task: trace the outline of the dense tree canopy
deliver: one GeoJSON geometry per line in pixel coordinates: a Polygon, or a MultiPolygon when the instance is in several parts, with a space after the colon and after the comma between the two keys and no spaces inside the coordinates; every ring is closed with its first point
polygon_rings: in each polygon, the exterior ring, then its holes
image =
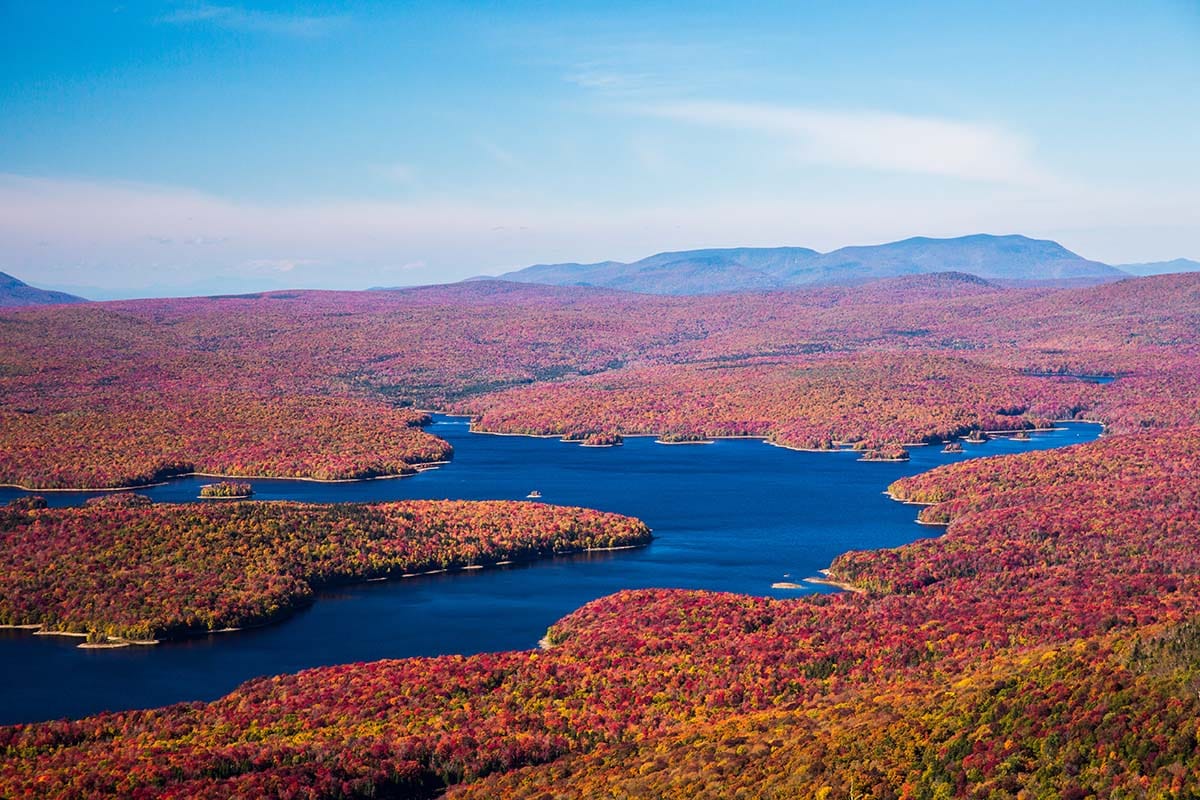
{"type": "MultiPolygon", "coordinates": [[[[417,407],[455,407],[476,415],[476,429],[557,434],[598,445],[646,431],[680,443],[718,435],[755,435],[797,447],[856,446],[898,458],[902,444],[1078,417],[1104,421],[1105,439],[1058,451],[961,463],[895,483],[893,497],[923,504],[922,520],[947,526],[942,536],[886,551],[844,553],[830,576],[862,591],[784,600],[668,590],[628,591],[593,601],[551,627],[544,650],[346,665],[254,680],[218,701],[0,729],[0,794],[5,796],[256,797],[556,797],[801,798],[1186,797],[1200,788],[1196,667],[1200,650],[1200,278],[1181,274],[1077,290],[1005,289],[944,275],[796,292],[681,298],[489,283],[388,293],[277,293],[253,297],[142,302],[0,314],[0,472],[4,480],[47,486],[137,482],[184,470],[348,477],[395,472],[446,455],[445,445],[419,431],[417,407]]],[[[169,510],[124,497],[75,511],[52,511],[27,498],[4,511],[5,619],[144,636],[262,619],[324,582],[645,538],[635,520],[517,505],[311,507],[292,504],[197,504],[169,510]]]]}
{"type": "Polygon", "coordinates": [[[569,435],[655,433],[680,441],[718,435],[759,435],[790,446],[824,448],[847,442],[872,447],[942,439],[978,429],[1034,428],[1058,417],[1087,416],[1121,431],[1198,423],[1200,277],[1162,276],[1079,290],[1005,289],[948,275],[882,281],[860,287],[685,298],[486,282],[394,292],[282,292],[240,297],[136,301],[13,311],[0,313],[0,482],[36,488],[133,486],[184,473],[344,479],[403,474],[417,464],[449,458],[450,447],[417,428],[427,418],[411,408],[449,407],[476,415],[478,430],[569,435]],[[1070,375],[1120,376],[1104,387],[1070,375]]]}
{"type": "Polygon", "coordinates": [[[315,589],[338,582],[402,576],[414,572],[478,566],[596,548],[644,544],[651,535],[643,524],[630,518],[590,510],[521,502],[413,501],[376,504],[322,504],[245,502],[234,504],[153,504],[143,497],[122,494],[101,499],[81,508],[48,509],[26,501],[0,509],[0,624],[19,625],[39,624],[47,630],[93,634],[93,639],[114,638],[148,640],[271,621],[312,598],[315,589]]]}
{"type": "MultiPolygon", "coordinates": [[[[781,797],[868,797],[1016,796],[1157,796],[1200,781],[1195,673],[1200,607],[1200,485],[1198,437],[1187,431],[1156,438],[1157,459],[1147,461],[1143,436],[1121,436],[1052,453],[1003,458],[988,471],[971,461],[893,488],[935,481],[958,506],[946,536],[886,551],[848,554],[833,564],[833,577],[866,587],[867,593],[779,600],[703,592],[634,590],[594,601],[552,627],[547,650],[348,665],[253,681],[217,702],[9,728],[0,733],[0,786],[6,794],[250,797],[427,796],[448,783],[469,797],[761,796],[765,786],[781,797]],[[1028,491],[1043,474],[1051,476],[1051,491],[1028,491]]],[[[220,506],[227,513],[259,505],[220,506]]]]}

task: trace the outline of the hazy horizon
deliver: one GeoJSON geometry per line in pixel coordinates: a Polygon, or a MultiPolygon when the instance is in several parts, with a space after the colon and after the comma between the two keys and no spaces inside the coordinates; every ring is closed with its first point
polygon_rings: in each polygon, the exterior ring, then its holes
{"type": "Polygon", "coordinates": [[[788,4],[713,5],[699,12],[670,3],[630,6],[607,4],[401,7],[382,3],[135,3],[63,13],[36,5],[0,9],[4,66],[0,97],[0,269],[34,285],[97,297],[430,284],[556,262],[632,261],[660,251],[737,246],[803,246],[825,251],[916,236],[949,237],[985,232],[1051,239],[1086,258],[1116,264],[1200,257],[1200,111],[1189,101],[1200,82],[1200,7],[1162,0],[1133,7],[1117,3],[925,4],[916,9],[875,2],[797,10],[788,4]]]}
{"type": "MultiPolygon", "coordinates": [[[[511,270],[501,269],[491,273],[482,273],[444,280],[417,282],[378,283],[358,286],[301,286],[288,283],[288,273],[284,273],[269,283],[263,282],[240,289],[230,288],[223,277],[199,275],[192,283],[172,286],[152,283],[140,287],[98,286],[82,284],[38,284],[37,288],[68,292],[92,300],[100,301],[162,297],[181,297],[223,294],[239,291],[265,291],[299,289],[338,290],[352,291],[379,288],[398,288],[440,284],[472,279],[503,278],[507,272],[538,265],[522,264],[511,270]]],[[[890,244],[890,242],[847,243],[844,247],[890,244]]],[[[642,258],[673,251],[657,251],[629,259],[634,264],[642,258]]],[[[683,251],[728,249],[740,247],[733,245],[728,247],[706,248],[687,248],[683,251]]],[[[764,245],[763,249],[801,247],[804,245],[764,245]]],[[[1145,267],[1151,262],[1133,262],[1115,266],[1145,267]]],[[[1156,271],[1151,273],[1131,272],[1129,276],[1136,277],[1162,273],[1156,271]]],[[[1173,260],[1197,263],[1185,258],[1173,260]]],[[[592,262],[560,262],[588,264],[592,262]]],[[[17,279],[24,280],[21,275],[14,275],[17,279]]]]}

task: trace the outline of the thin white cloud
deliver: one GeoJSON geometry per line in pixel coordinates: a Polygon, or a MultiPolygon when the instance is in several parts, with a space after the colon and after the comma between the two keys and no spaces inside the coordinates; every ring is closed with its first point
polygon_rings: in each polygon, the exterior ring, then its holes
{"type": "Polygon", "coordinates": [[[852,190],[841,195],[727,196],[671,205],[604,207],[552,199],[536,205],[500,199],[485,204],[462,201],[371,202],[334,199],[290,204],[257,204],[174,187],[0,175],[0,252],[5,254],[4,270],[36,283],[101,287],[189,287],[201,275],[230,290],[254,290],[271,286],[358,288],[386,283],[384,275],[402,276],[404,283],[435,283],[550,261],[632,260],[662,250],[707,246],[805,245],[825,251],[848,244],[881,242],[913,235],[950,236],[979,232],[1016,233],[1055,239],[1086,256],[1115,263],[1200,255],[1200,195],[1195,191],[1154,193],[1088,189],[1043,190],[1024,186],[993,186],[982,192],[950,193],[923,184],[886,188],[867,196],[852,190]]]}
{"type": "Polygon", "coordinates": [[[664,88],[664,80],[662,76],[647,72],[635,73],[609,68],[602,64],[581,65],[567,72],[564,77],[565,81],[586,90],[613,97],[632,97],[646,94],[664,88]]]}
{"type": "Polygon", "coordinates": [[[262,11],[235,6],[201,4],[177,10],[160,18],[162,22],[174,24],[208,24],[231,30],[304,38],[314,38],[326,35],[344,22],[344,18],[339,16],[293,14],[262,11]]]}
{"type": "Polygon", "coordinates": [[[636,109],[642,113],[704,127],[721,128],[772,137],[781,140],[787,155],[804,163],[941,176],[968,180],[1043,187],[1058,182],[1035,163],[1030,142],[1017,133],[986,124],[877,111],[847,111],[733,102],[671,102],[636,109]]]}

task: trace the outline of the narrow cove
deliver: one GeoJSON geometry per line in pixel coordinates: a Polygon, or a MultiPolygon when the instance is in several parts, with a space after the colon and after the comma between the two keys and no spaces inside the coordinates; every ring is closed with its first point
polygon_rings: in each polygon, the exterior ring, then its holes
{"type": "MultiPolygon", "coordinates": [[[[631,438],[617,448],[586,448],[549,439],[471,435],[464,419],[438,416],[430,429],[456,447],[451,464],[404,479],[331,484],[278,480],[252,480],[256,500],[358,502],[416,498],[520,499],[537,489],[546,503],[586,506],[641,517],[654,531],[656,540],[645,549],[580,555],[528,564],[349,586],[322,593],[313,605],[277,625],[142,648],[94,651],[76,649],[77,639],[32,636],[26,631],[0,631],[0,659],[6,678],[0,694],[0,724],[216,698],[249,678],[341,662],[532,648],[551,623],[590,600],[625,588],[692,588],[784,597],[830,589],[816,586],[773,589],[772,584],[802,583],[844,550],[890,547],[939,532],[914,525],[915,508],[890,501],[882,491],[894,479],[966,458],[1064,446],[1098,437],[1100,425],[1072,424],[1019,441],[998,438],[983,445],[966,445],[963,454],[943,454],[937,446],[911,448],[910,462],[859,463],[853,452],[806,453],[765,446],[754,440],[722,440],[704,447],[665,447],[648,438],[631,438]]],[[[157,502],[192,502],[209,478],[192,477],[142,490],[157,502]]],[[[46,495],[52,505],[78,504],[96,493],[55,493],[46,495]]],[[[26,493],[4,488],[0,503],[26,493]]]]}

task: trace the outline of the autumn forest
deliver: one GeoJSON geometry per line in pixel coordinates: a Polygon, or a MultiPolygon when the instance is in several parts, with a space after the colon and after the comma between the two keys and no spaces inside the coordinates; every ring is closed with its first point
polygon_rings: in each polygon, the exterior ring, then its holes
{"type": "Polygon", "coordinates": [[[337,481],[391,478],[454,462],[453,447],[425,429],[434,410],[468,416],[474,432],[551,436],[600,448],[643,434],[667,443],[750,436],[789,449],[860,452],[865,460],[901,461],[913,449],[996,433],[1021,434],[1076,419],[1103,423],[1103,438],[1069,448],[965,460],[879,486],[926,525],[900,548],[846,551],[830,564],[828,579],[851,590],[781,599],[676,589],[629,590],[596,599],[552,625],[540,649],[355,663],[254,679],[219,700],[0,728],[0,794],[6,797],[257,798],[753,798],[1148,798],[1192,796],[1200,778],[1200,275],[1168,275],[1071,288],[1007,288],[958,272],[829,287],[682,297],[487,281],[391,291],[296,292],[22,308],[0,312],[0,483],[29,491],[0,510],[0,624],[74,635],[95,647],[167,640],[256,625],[281,624],[325,586],[650,544],[653,532],[631,516],[535,502],[430,500],[342,504],[257,501],[248,481],[266,477],[337,481]],[[213,475],[205,501],[150,503],[136,488],[189,475],[213,475]],[[50,508],[44,497],[66,489],[119,489],[77,508],[50,508]]]}

